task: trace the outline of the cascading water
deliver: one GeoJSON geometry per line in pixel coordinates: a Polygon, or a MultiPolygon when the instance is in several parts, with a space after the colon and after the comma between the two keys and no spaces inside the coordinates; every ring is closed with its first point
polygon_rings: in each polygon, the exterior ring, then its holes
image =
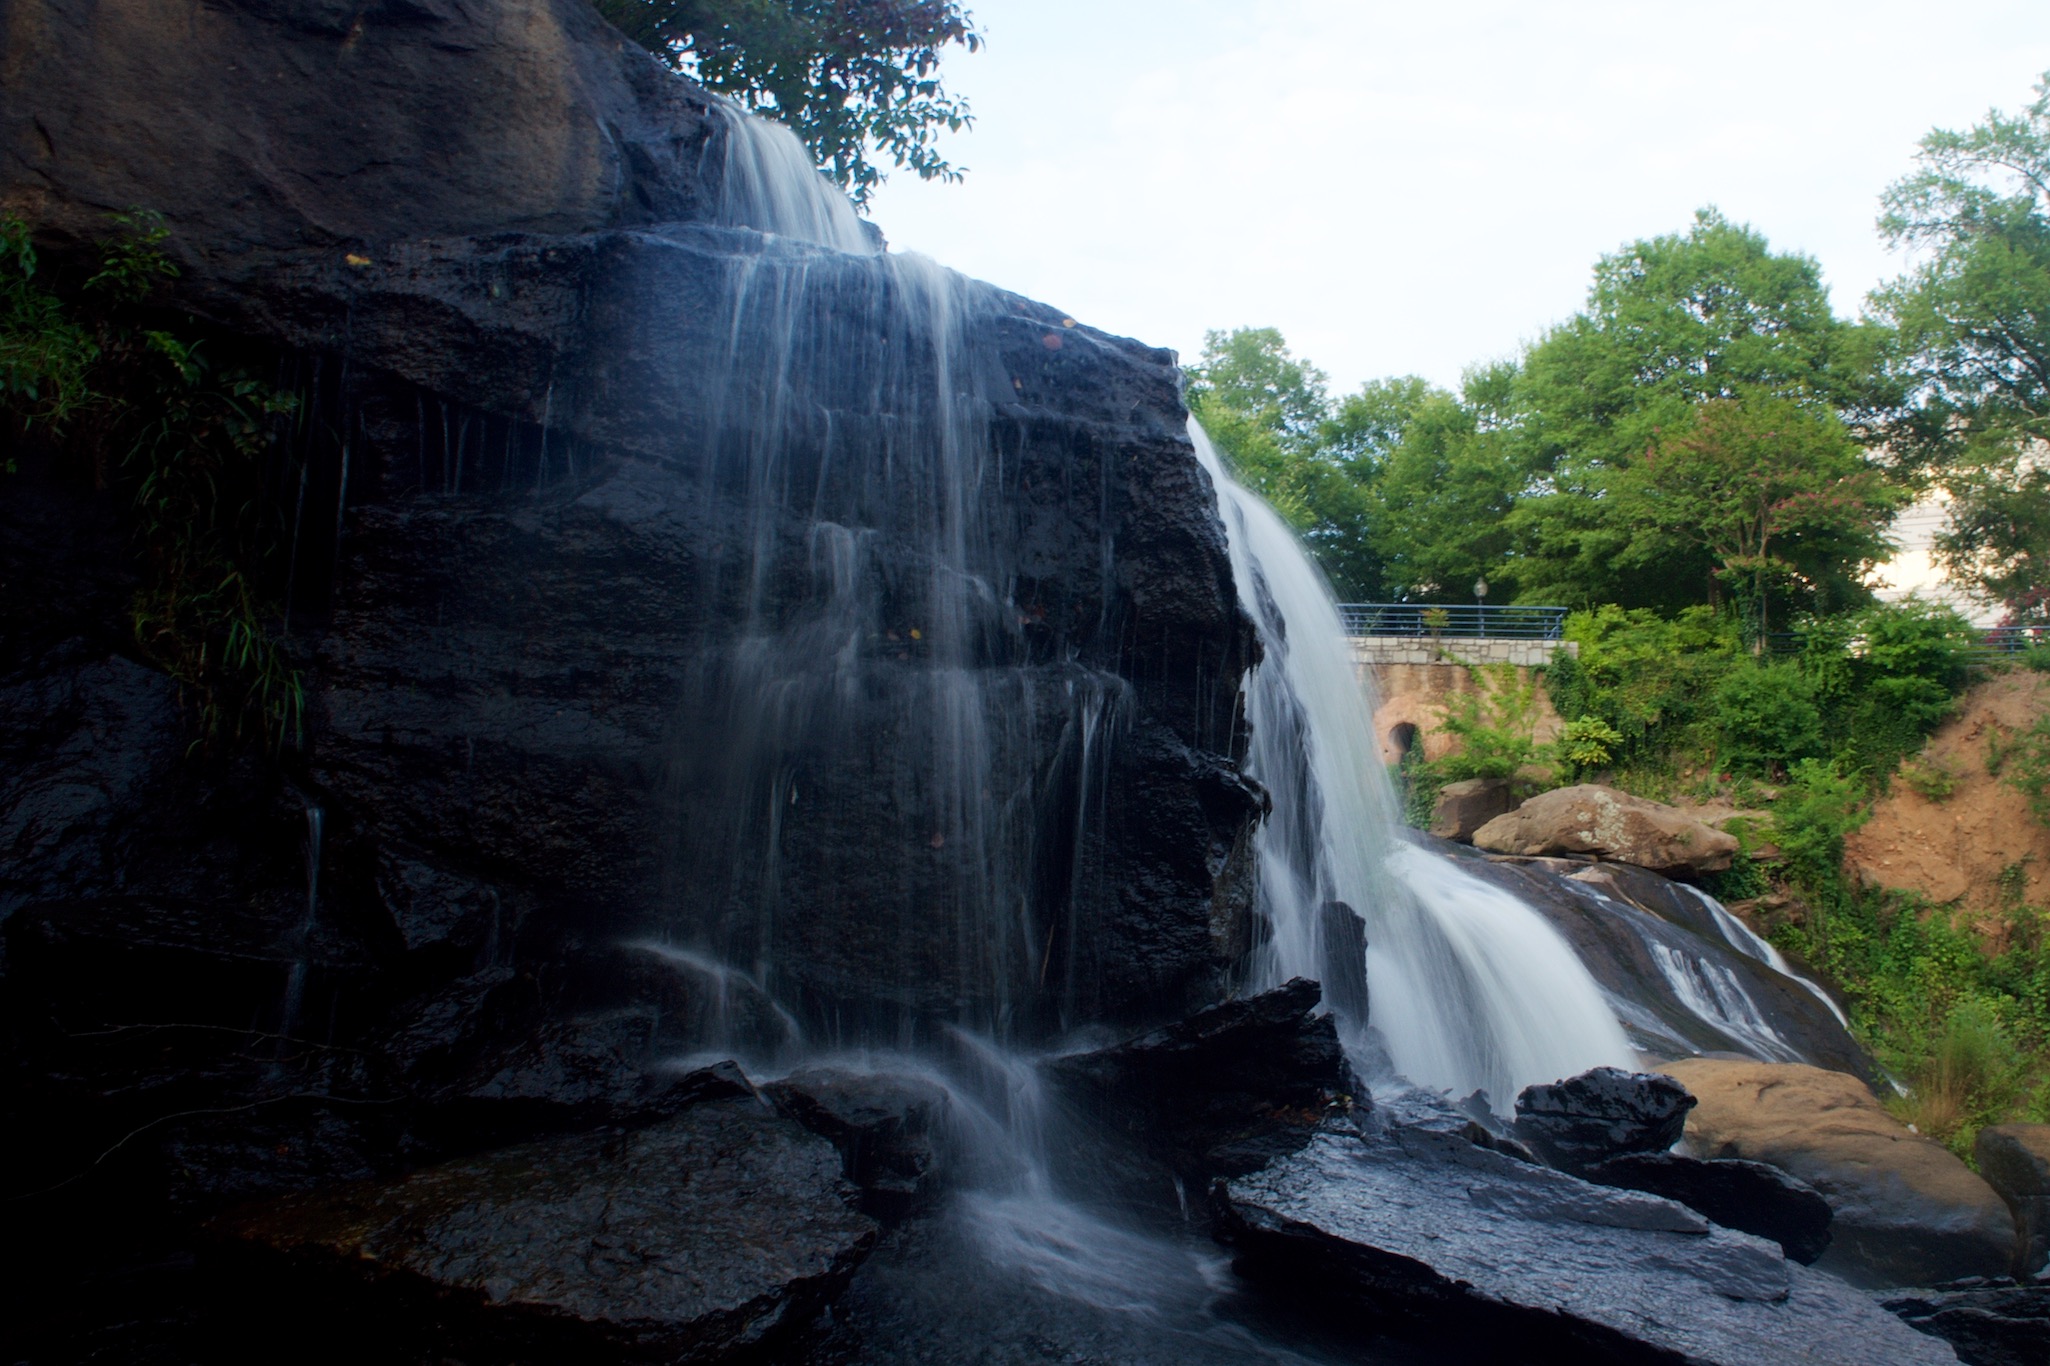
{"type": "Polygon", "coordinates": [[[1780,951],[1752,930],[1718,900],[1697,888],[1679,883],[1685,892],[1700,900],[1710,912],[1724,939],[1741,953],[1767,965],[1775,971],[1793,981],[1819,1000],[1844,1029],[1849,1030],[1849,1020],[1840,1005],[1817,983],[1795,972],[1780,951]]]}
{"type": "MultiPolygon", "coordinates": [[[[851,309],[804,254],[761,253],[734,280],[719,445],[705,468],[706,494],[737,493],[747,521],[728,560],[709,566],[746,626],[706,667],[692,700],[701,725],[725,743],[678,763],[678,790],[720,794],[682,834],[680,896],[698,908],[690,944],[761,985],[827,1042],[906,1045],[922,1019],[949,1019],[1001,1039],[1074,968],[1076,888],[1103,799],[1102,768],[1129,718],[1127,687],[1117,676],[1069,662],[1030,666],[1011,592],[1016,576],[988,522],[1004,461],[990,440],[1000,376],[963,340],[993,294],[917,256],[875,256],[851,309]],[[930,848],[930,870],[896,874],[879,917],[900,1005],[879,1010],[849,1004],[878,985],[789,979],[777,950],[835,890],[782,856],[796,823],[828,820],[864,795],[838,789],[823,753],[867,735],[912,736],[911,753],[870,757],[906,837],[930,848]],[[809,524],[802,568],[776,553],[793,517],[809,524]],[[908,542],[924,548],[915,565],[885,549],[908,542]]],[[[1261,904],[1271,933],[1249,975],[1258,986],[1305,974],[1333,984],[1333,1003],[1358,1013],[1340,985],[1360,977],[1342,916],[1366,917],[1373,1022],[1397,1071],[1427,1085],[1510,1099],[1521,1086],[1632,1058],[1619,1025],[1565,942],[1513,897],[1400,845],[1364,697],[1323,581],[1275,514],[1228,479],[1202,432],[1192,435],[1219,492],[1239,594],[1254,614],[1268,659],[1246,685],[1250,770],[1275,796],[1257,841],[1261,904]]],[[[728,109],[727,219],[844,252],[873,252],[867,232],[789,132],[728,109]]]]}
{"type": "Polygon", "coordinates": [[[1632,1065],[1633,1052],[1597,984],[1556,931],[1514,897],[1397,841],[1394,799],[1371,728],[1371,708],[1327,586],[1278,515],[1230,477],[1206,435],[1192,422],[1191,438],[1217,489],[1241,600],[1253,615],[1267,657],[1245,683],[1246,709],[1252,737],[1246,769],[1272,792],[1275,810],[1258,835],[1262,908],[1273,930],[1254,971],[1262,985],[1299,975],[1329,980],[1348,969],[1333,960],[1336,902],[1365,916],[1371,1023],[1396,1071],[1413,1081],[1461,1094],[1478,1088],[1504,1106],[1526,1085],[1571,1076],[1596,1065],[1632,1065]]]}
{"type": "Polygon", "coordinates": [[[877,244],[844,195],[819,172],[802,142],[784,125],[751,116],[722,99],[713,104],[727,133],[720,194],[720,216],[726,221],[848,253],[873,253],[877,244]]]}

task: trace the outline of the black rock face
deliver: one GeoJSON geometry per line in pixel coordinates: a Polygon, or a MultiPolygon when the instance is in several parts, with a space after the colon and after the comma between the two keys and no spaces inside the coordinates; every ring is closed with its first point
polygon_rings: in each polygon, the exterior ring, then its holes
{"type": "Polygon", "coordinates": [[[1578,1172],[1610,1158],[1627,1154],[1660,1152],[1672,1147],[1683,1136],[1686,1114],[1697,1103],[1683,1085],[1669,1077],[1601,1067],[1562,1082],[1529,1086],[1516,1098],[1514,1131],[1547,1161],[1563,1169],[1578,1172]]]}
{"type": "Polygon", "coordinates": [[[1829,1246],[1832,1211],[1825,1197],[1806,1184],[1767,1164],[1736,1159],[1703,1160],[1667,1152],[1644,1152],[1611,1157],[1581,1172],[1591,1182],[1652,1193],[1685,1204],[1720,1225],[1774,1240],[1788,1257],[1803,1264],[1813,1264],[1829,1246]]]}
{"type": "Polygon", "coordinates": [[[1244,1173],[1304,1144],[1329,1110],[1361,1097],[1329,1013],[1313,1014],[1322,996],[1318,983],[1297,979],[1271,991],[1208,1008],[1175,1025],[1102,1050],[1050,1059],[1041,1069],[1050,1083],[1081,1115],[1161,1157],[1180,1176],[1200,1183],[1212,1175],[1244,1173]]]}
{"type": "Polygon", "coordinates": [[[2050,1339],[2050,1281],[2024,1282],[1980,1279],[1888,1297],[1885,1306],[1923,1332],[1948,1342],[1967,1366],[2042,1366],[2050,1339]]]}
{"type": "MultiPolygon", "coordinates": [[[[826,250],[736,225],[724,198],[728,116],[573,0],[395,3],[247,0],[197,8],[63,2],[1,9],[0,204],[34,223],[53,281],[71,278],[113,209],[160,209],[181,272],[159,304],[299,398],[305,421],[264,458],[280,524],[293,528],[279,627],[307,686],[307,738],[282,757],[196,750],[187,700],[137,656],[127,615],[138,580],[125,504],[33,451],[0,512],[0,881],[10,1093],[46,1121],[10,1133],[9,1191],[44,1232],[78,1239],[41,1274],[69,1283],[66,1255],[161,1261],[186,1220],[250,1198],[321,1192],[600,1128],[652,1132],[726,1083],[674,1071],[676,1057],[779,1058],[825,1043],[918,1043],[951,1026],[1032,1042],[1077,1025],[1143,1030],[1220,999],[1252,941],[1249,833],[1265,798],[1239,771],[1238,681],[1258,651],[1237,603],[1212,488],[1191,454],[1174,357],[912,259],[826,250]],[[122,1238],[91,1234],[116,1209],[122,1238]]],[[[909,1110],[902,1149],[816,1094],[806,1122],[846,1123],[871,1200],[923,1194],[909,1110]]]]}
{"type": "Polygon", "coordinates": [[[810,1067],[769,1085],[767,1091],[778,1105],[807,1128],[834,1143],[842,1155],[845,1177],[863,1190],[866,1207],[885,1217],[899,1216],[935,1199],[941,1187],[945,1155],[942,1151],[951,1100],[945,1089],[921,1078],[810,1067]]]}

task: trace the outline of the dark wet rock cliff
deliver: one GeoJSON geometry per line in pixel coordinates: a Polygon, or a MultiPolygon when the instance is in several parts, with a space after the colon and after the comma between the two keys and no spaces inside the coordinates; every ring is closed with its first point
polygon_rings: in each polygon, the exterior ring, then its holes
{"type": "MultiPolygon", "coordinates": [[[[636,1153],[726,1091],[684,1088],[663,1060],[710,1046],[773,1056],[797,1039],[919,1038],[950,1020],[1028,1040],[1077,1023],[1149,1027],[1222,997],[1251,938],[1246,835],[1264,800],[1235,765],[1236,682],[1252,656],[1208,482],[1190,456],[1173,357],[915,260],[820,249],[731,222],[722,207],[732,120],[573,0],[162,3],[0,3],[0,207],[33,223],[51,280],[73,280],[116,210],[160,210],[179,272],[158,310],[294,397],[301,419],[274,443],[262,481],[293,534],[275,623],[306,680],[306,733],[280,756],[195,743],[190,700],[138,655],[127,622],[138,573],[127,503],[51,449],[26,450],[0,501],[0,874],[9,1087],[18,1111],[8,1192],[52,1232],[51,1276],[69,1280],[74,1235],[104,1262],[190,1255],[180,1228],[244,1201],[379,1187],[479,1152],[605,1130],[636,1153]],[[119,1236],[88,1235],[89,1211],[120,1210],[119,1236]],[[790,687],[764,685],[767,648],[790,687]]],[[[834,1241],[826,1285],[867,1243],[834,1241]]],[[[59,1314],[50,1341],[90,1333],[59,1314]]]]}

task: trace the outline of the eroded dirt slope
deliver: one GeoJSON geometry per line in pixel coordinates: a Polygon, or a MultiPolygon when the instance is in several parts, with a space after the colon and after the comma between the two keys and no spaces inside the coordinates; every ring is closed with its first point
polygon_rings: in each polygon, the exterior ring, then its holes
{"type": "Polygon", "coordinates": [[[1988,913],[1997,911],[2013,889],[2002,885],[2003,872],[2020,864],[2026,881],[2025,899],[2036,906],[2050,903],[2050,829],[2033,817],[2021,792],[1988,772],[1987,757],[1994,740],[2005,741],[2050,711],[2050,675],[2019,670],[1978,684],[1965,694],[1955,716],[1938,730],[1915,762],[1924,773],[1946,775],[1954,785],[1948,796],[1933,800],[1897,773],[1889,794],[1877,803],[1870,821],[1846,840],[1846,863],[1853,873],[1868,884],[1919,892],[1935,902],[1988,913]]]}

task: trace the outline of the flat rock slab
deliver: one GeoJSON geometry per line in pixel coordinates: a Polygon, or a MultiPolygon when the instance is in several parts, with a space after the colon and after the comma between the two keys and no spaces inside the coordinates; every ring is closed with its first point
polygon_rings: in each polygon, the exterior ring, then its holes
{"type": "Polygon", "coordinates": [[[1326,1128],[1303,1151],[1217,1189],[1223,1235],[1239,1249],[1238,1269],[1254,1278],[1330,1305],[1350,1300],[1372,1314],[1416,1319],[1428,1334],[1476,1339],[1519,1360],[1569,1359],[1577,1363],[1793,1363],[1910,1366],[1956,1360],[1949,1346],[1915,1331],[1837,1279],[1789,1263],[1767,1241],[1717,1227],[1677,1204],[1635,1192],[1609,1190],[1438,1134],[1403,1129],[1364,1137],[1326,1128]]]}
{"type": "Polygon", "coordinates": [[[515,1346],[522,1359],[706,1361],[727,1359],[802,1328],[845,1284],[875,1241],[877,1225],[850,1207],[836,1148],[751,1099],[704,1103],[671,1122],[632,1132],[573,1136],[453,1161],[392,1182],[360,1184],[281,1199],[224,1219],[218,1227],[232,1239],[291,1258],[303,1271],[352,1272],[388,1298],[372,1312],[419,1313],[474,1351],[515,1346]]]}

